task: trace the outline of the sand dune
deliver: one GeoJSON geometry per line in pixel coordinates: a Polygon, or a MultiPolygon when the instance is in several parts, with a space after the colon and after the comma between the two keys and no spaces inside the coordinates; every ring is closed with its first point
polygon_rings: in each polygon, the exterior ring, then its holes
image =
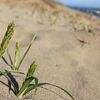
{"type": "MultiPolygon", "coordinates": [[[[9,50],[12,56],[14,54],[14,50],[15,44],[18,40],[22,48],[22,52],[27,47],[30,42],[32,38],[32,34],[37,33],[37,38],[33,43],[32,47],[25,60],[22,67],[21,66],[21,71],[25,72],[26,73],[28,68],[29,68],[30,63],[34,60],[36,60],[38,67],[36,71],[36,76],[39,77],[40,81],[45,82],[50,82],[55,84],[61,86],[66,89],[74,96],[76,100],[100,100],[100,45],[100,29],[98,25],[99,25],[100,20],[93,16],[91,16],[72,10],[68,8],[68,9],[63,10],[64,8],[61,4],[49,3],[48,4],[46,0],[25,0],[27,1],[21,0],[2,0],[0,6],[0,42],[4,34],[4,33],[9,22],[14,21],[16,25],[15,32],[15,33],[9,46],[9,50]],[[32,4],[37,3],[43,6],[38,6],[41,7],[46,8],[46,12],[45,10],[40,10],[40,8],[36,10],[35,11],[35,7],[30,4],[34,3],[32,4]],[[60,12],[62,8],[63,12],[60,12]],[[27,8],[26,4],[28,4],[27,8]]],[[[63,99],[49,91],[43,90],[44,89],[39,89],[36,96],[34,100],[63,100],[63,99]]],[[[17,100],[17,99],[12,93],[8,95],[8,89],[5,87],[0,83],[0,100],[17,100]]],[[[70,98],[60,91],[55,89],[54,90],[59,93],[67,99],[65,100],[71,100],[70,98]]],[[[5,68],[8,68],[3,61],[2,63],[1,61],[0,65],[5,68]]],[[[28,100],[33,100],[33,96],[31,93],[28,98],[28,100]]],[[[19,81],[23,80],[24,79],[19,79],[19,81]]],[[[49,87],[47,88],[54,89],[50,87],[49,87]]]]}

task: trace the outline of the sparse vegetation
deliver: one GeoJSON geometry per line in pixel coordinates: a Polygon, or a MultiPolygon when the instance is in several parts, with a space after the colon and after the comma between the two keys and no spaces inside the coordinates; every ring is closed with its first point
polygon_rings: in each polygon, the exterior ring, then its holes
{"type": "MultiPolygon", "coordinates": [[[[8,81],[8,84],[3,82],[2,83],[7,86],[8,86],[10,92],[11,90],[18,98],[22,98],[23,97],[30,92],[30,91],[35,90],[35,92],[36,92],[38,88],[42,88],[45,85],[50,85],[59,89],[63,91],[68,95],[69,95],[72,100],[75,100],[73,96],[66,90],[59,86],[49,83],[43,83],[39,82],[38,78],[34,76],[34,75],[37,65],[35,62],[34,60],[30,66],[29,70],[28,70],[26,75],[25,73],[25,78],[22,83],[21,87],[20,88],[19,83],[16,79],[12,73],[12,72],[6,69],[1,69],[0,72],[0,76],[1,76],[5,77],[8,81]]],[[[14,60],[13,62],[10,56],[8,52],[9,58],[11,61],[11,69],[14,71],[19,71],[19,69],[22,63],[30,48],[32,44],[32,42],[31,42],[25,52],[21,59],[19,61],[20,48],[19,43],[16,43],[16,47],[15,52],[14,60]]],[[[14,30],[14,25],[15,27],[14,23],[10,23],[12,24],[9,24],[7,31],[2,41],[0,48],[0,57],[2,57],[2,59],[6,62],[5,58],[3,57],[3,53],[4,54],[6,49],[13,34],[14,30]]],[[[33,39],[33,41],[35,37],[34,35],[33,39]]]]}
{"type": "Polygon", "coordinates": [[[70,96],[72,99],[73,100],[75,100],[71,94],[69,92],[62,88],[56,85],[49,83],[39,83],[38,78],[34,76],[34,73],[37,66],[33,60],[33,63],[31,64],[29,69],[26,75],[25,79],[22,84],[20,88],[19,85],[16,79],[15,77],[14,79],[14,77],[10,72],[6,70],[2,71],[0,71],[0,72],[1,77],[2,75],[6,78],[7,78],[9,85],[8,83],[9,90],[10,90],[19,98],[21,98],[31,91],[34,90],[35,90],[35,93],[39,87],[42,88],[42,86],[46,85],[50,85],[60,89],[70,96]]]}

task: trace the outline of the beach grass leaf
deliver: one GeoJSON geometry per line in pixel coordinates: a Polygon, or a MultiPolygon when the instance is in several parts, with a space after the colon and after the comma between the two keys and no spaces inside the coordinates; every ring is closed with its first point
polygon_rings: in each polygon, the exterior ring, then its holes
{"type": "Polygon", "coordinates": [[[34,60],[32,63],[33,64],[31,64],[29,69],[28,70],[26,77],[26,79],[33,76],[37,67],[36,63],[35,62],[34,60]]]}
{"type": "Polygon", "coordinates": [[[20,54],[20,46],[18,42],[16,42],[15,54],[14,59],[14,66],[16,70],[16,68],[19,60],[20,54]]]}
{"type": "Polygon", "coordinates": [[[0,56],[1,58],[3,54],[4,54],[7,47],[13,35],[14,31],[15,24],[13,22],[9,24],[7,28],[7,30],[5,34],[3,39],[2,40],[2,41],[0,45],[0,56]]]}

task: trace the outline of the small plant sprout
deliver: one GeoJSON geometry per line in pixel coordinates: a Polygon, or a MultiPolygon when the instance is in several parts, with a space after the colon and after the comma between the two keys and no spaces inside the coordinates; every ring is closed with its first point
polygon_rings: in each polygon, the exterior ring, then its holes
{"type": "Polygon", "coordinates": [[[1,44],[0,45],[0,59],[2,57],[5,52],[6,49],[9,43],[9,42],[11,39],[13,35],[14,31],[14,27],[15,27],[14,23],[10,23],[8,26],[7,30],[5,34],[1,44]]]}
{"type": "Polygon", "coordinates": [[[9,51],[7,51],[8,56],[10,61],[10,65],[5,58],[6,57],[2,57],[3,61],[8,65],[9,65],[11,69],[15,72],[19,72],[20,67],[22,63],[24,60],[24,59],[29,51],[32,45],[33,40],[36,38],[36,34],[34,34],[31,42],[24,53],[21,59],[20,56],[20,46],[18,42],[16,42],[15,52],[14,59],[13,61],[10,55],[9,51]]]}
{"type": "Polygon", "coordinates": [[[5,70],[0,70],[0,76],[2,76],[2,75],[6,78],[7,78],[9,85],[8,83],[9,90],[11,90],[17,97],[22,98],[22,97],[33,89],[35,89],[36,90],[38,82],[38,79],[33,76],[36,68],[37,66],[33,60],[33,63],[31,64],[29,69],[26,75],[25,79],[22,84],[21,88],[19,88],[19,84],[18,83],[14,77],[9,71],[5,70]],[[32,81],[36,82],[33,84],[31,84],[32,81]]]}
{"type": "MultiPolygon", "coordinates": [[[[38,78],[34,76],[35,71],[37,66],[35,62],[34,60],[32,64],[31,64],[29,69],[23,82],[20,88],[19,85],[16,79],[17,78],[13,78],[15,77],[11,74],[12,73],[6,70],[2,71],[0,71],[0,76],[4,76],[8,81],[9,84],[5,86],[7,86],[8,86],[10,91],[12,91],[18,98],[22,98],[31,91],[34,90],[36,91],[34,92],[36,92],[38,88],[43,88],[44,85],[49,85],[57,88],[60,89],[68,95],[69,95],[72,100],[75,100],[73,96],[67,91],[59,86],[49,83],[39,83],[38,78]]],[[[3,84],[5,85],[5,83],[3,84]]]]}

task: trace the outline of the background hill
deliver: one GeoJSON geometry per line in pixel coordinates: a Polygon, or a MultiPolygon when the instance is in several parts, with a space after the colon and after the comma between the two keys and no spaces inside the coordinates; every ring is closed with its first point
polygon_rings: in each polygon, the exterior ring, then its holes
{"type": "Polygon", "coordinates": [[[23,5],[24,9],[27,5],[27,8],[31,9],[33,16],[37,16],[33,18],[35,19],[36,21],[37,19],[40,24],[45,23],[51,24],[51,25],[55,24],[57,25],[61,24],[62,25],[66,25],[73,28],[73,29],[78,30],[84,30],[88,31],[92,29],[96,29],[100,28],[97,26],[100,25],[100,20],[99,20],[95,17],[92,15],[87,14],[79,12],[80,11],[77,11],[70,9],[59,3],[54,1],[55,0],[2,0],[0,1],[1,3],[10,4],[8,5],[16,7],[16,5],[19,6],[23,5]]]}

